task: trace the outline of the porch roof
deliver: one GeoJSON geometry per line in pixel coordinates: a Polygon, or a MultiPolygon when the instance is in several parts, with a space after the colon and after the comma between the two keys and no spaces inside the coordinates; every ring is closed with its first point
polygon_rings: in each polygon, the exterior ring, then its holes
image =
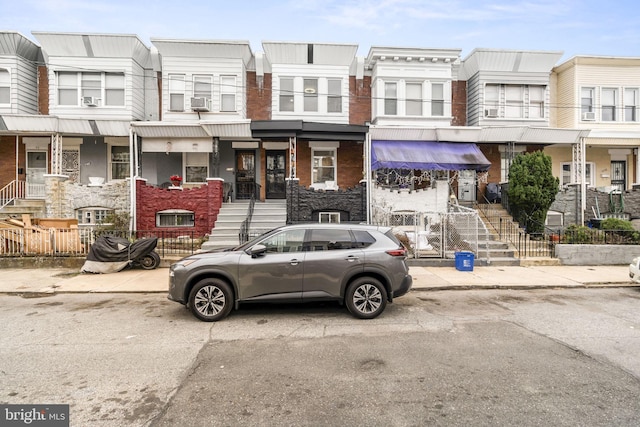
{"type": "Polygon", "coordinates": [[[384,168],[403,169],[438,170],[465,170],[470,169],[478,171],[487,171],[491,165],[475,143],[438,142],[434,141],[407,141],[373,140],[371,154],[371,166],[373,170],[384,168]]]}
{"type": "Polygon", "coordinates": [[[280,139],[294,137],[304,139],[328,141],[364,141],[369,127],[365,125],[357,125],[311,122],[307,122],[300,120],[266,120],[264,121],[251,121],[251,129],[253,137],[265,139],[272,138],[280,139]]]}
{"type": "Polygon", "coordinates": [[[144,138],[209,138],[218,137],[222,139],[245,140],[251,138],[250,120],[244,121],[226,122],[175,123],[167,122],[135,122],[131,123],[133,130],[140,136],[144,138]]]}
{"type": "Polygon", "coordinates": [[[60,134],[64,135],[111,136],[128,136],[130,121],[108,120],[98,120],[76,119],[60,118],[56,116],[32,115],[0,115],[0,134],[35,135],[47,135],[60,134]]]}

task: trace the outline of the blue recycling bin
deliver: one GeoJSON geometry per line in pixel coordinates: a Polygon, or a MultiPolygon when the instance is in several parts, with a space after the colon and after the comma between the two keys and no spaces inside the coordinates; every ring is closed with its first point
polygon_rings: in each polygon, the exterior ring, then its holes
{"type": "Polygon", "coordinates": [[[455,266],[458,271],[473,271],[474,263],[474,252],[455,252],[455,266]]]}

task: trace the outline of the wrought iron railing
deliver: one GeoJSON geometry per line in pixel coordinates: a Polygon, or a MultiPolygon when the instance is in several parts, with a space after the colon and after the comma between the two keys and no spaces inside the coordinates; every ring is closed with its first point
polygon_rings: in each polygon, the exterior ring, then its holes
{"type": "Polygon", "coordinates": [[[249,204],[245,220],[242,222],[239,233],[239,243],[242,244],[246,242],[250,239],[250,229],[255,203],[256,198],[258,197],[260,188],[259,184],[254,183],[255,189],[251,192],[251,196],[249,200],[249,204]]]}

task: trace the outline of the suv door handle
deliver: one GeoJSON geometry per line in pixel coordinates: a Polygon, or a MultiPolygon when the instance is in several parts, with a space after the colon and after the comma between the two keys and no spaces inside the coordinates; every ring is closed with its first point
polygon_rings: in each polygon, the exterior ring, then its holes
{"type": "Polygon", "coordinates": [[[290,264],[293,265],[298,265],[300,261],[299,260],[294,258],[295,259],[291,259],[290,264]]]}
{"type": "Polygon", "coordinates": [[[346,260],[350,262],[353,262],[359,260],[359,257],[354,255],[351,255],[347,256],[346,260]]]}

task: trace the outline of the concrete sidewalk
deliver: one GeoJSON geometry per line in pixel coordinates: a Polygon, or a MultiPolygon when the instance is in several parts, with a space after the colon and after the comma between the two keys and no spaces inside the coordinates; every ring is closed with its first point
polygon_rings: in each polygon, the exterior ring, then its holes
{"type": "MultiPolygon", "coordinates": [[[[628,266],[476,266],[473,271],[459,271],[452,267],[421,267],[411,266],[410,273],[414,278],[413,290],[486,289],[518,289],[548,288],[640,286],[630,281],[628,274],[628,266]]],[[[20,269],[0,269],[0,293],[12,294],[65,293],[147,293],[154,292],[165,293],[168,289],[168,267],[149,271],[140,269],[128,270],[110,274],[82,274],[79,269],[59,268],[22,268],[20,269]]]]}

